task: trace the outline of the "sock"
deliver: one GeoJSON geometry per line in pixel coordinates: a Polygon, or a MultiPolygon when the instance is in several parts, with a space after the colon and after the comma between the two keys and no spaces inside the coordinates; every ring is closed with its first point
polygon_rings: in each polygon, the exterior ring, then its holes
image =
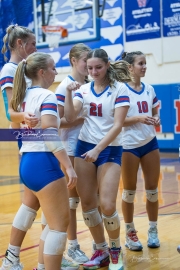
{"type": "Polygon", "coordinates": [[[10,251],[16,256],[19,256],[20,252],[20,247],[11,245],[12,244],[9,244],[8,249],[10,251]]]}
{"type": "Polygon", "coordinates": [[[125,223],[125,225],[126,233],[131,227],[131,229],[135,229],[134,226],[134,222],[130,222],[132,223],[125,223]]]}
{"type": "Polygon", "coordinates": [[[94,254],[97,249],[97,247],[95,241],[93,239],[92,244],[92,253],[94,254]]]}
{"type": "Polygon", "coordinates": [[[149,226],[152,227],[157,227],[157,221],[149,221],[149,226]]]}
{"type": "Polygon", "coordinates": [[[97,250],[109,251],[108,250],[108,246],[107,242],[103,242],[103,243],[96,244],[97,250]]]}
{"type": "Polygon", "coordinates": [[[120,238],[118,237],[117,239],[113,239],[109,238],[109,247],[112,248],[119,248],[120,246],[120,238]]]}
{"type": "Polygon", "coordinates": [[[43,264],[38,263],[38,268],[36,269],[41,270],[45,270],[45,265],[43,264]]]}
{"type": "Polygon", "coordinates": [[[73,240],[68,240],[68,247],[74,247],[78,245],[78,243],[77,239],[73,240]]]}

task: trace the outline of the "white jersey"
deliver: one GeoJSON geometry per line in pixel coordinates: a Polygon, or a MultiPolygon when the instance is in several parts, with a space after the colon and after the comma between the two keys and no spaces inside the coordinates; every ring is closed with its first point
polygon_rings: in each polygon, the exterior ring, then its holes
{"type": "MultiPolygon", "coordinates": [[[[83,125],[78,125],[78,126],[70,128],[61,128],[59,133],[63,144],[69,156],[74,156],[77,142],[80,130],[82,126],[83,125]]],[[[67,86],[74,81],[75,81],[69,74],[60,84],[57,88],[55,92],[58,102],[58,104],[64,107],[65,102],[66,90],[67,86]]],[[[74,92],[72,92],[73,98],[74,96],[74,92]]]]}
{"type": "MultiPolygon", "coordinates": [[[[87,84],[80,87],[80,89],[76,91],[74,99],[76,99],[83,103],[83,116],[85,120],[80,132],[79,138],[80,140],[94,144],[98,144],[105,136],[108,132],[113,126],[114,122],[114,113],[116,108],[123,106],[129,106],[129,100],[127,88],[124,84],[119,82],[115,82],[113,87],[107,87],[101,94],[97,94],[94,89],[94,82],[92,82],[87,84]]],[[[120,133],[116,138],[109,146],[120,146],[120,133]]]]}
{"type": "MultiPolygon", "coordinates": [[[[128,91],[128,94],[130,98],[130,107],[127,114],[127,118],[129,117],[146,115],[151,117],[152,115],[152,109],[158,106],[159,103],[155,93],[154,88],[150,85],[142,83],[143,88],[140,92],[134,91],[131,87],[126,84],[125,84],[128,91]]],[[[147,125],[139,122],[137,123],[123,128],[122,137],[122,144],[124,149],[131,149],[143,146],[149,142],[156,136],[155,129],[153,125],[147,125]]]]}
{"type": "MultiPolygon", "coordinates": [[[[12,88],[13,86],[13,82],[18,65],[17,64],[12,62],[9,62],[5,64],[2,69],[0,75],[0,81],[1,91],[2,91],[7,88],[9,87],[12,88]]],[[[31,80],[27,79],[29,78],[24,78],[26,79],[27,87],[30,87],[31,84],[31,80]]]]}
{"type": "Polygon", "coordinates": [[[10,62],[6,64],[5,64],[2,69],[1,71],[0,78],[1,91],[3,91],[5,88],[10,87],[12,88],[13,86],[13,81],[16,71],[18,65],[14,63],[10,62]]]}
{"type": "MultiPolygon", "coordinates": [[[[35,114],[36,117],[40,119],[42,115],[49,114],[53,115],[57,117],[57,123],[59,128],[60,122],[59,115],[57,105],[57,100],[55,94],[51,91],[43,88],[37,87],[31,87],[26,90],[26,95],[24,101],[22,105],[22,110],[26,112],[30,112],[34,114],[35,114]]],[[[20,150],[21,153],[26,152],[50,152],[46,145],[45,145],[44,141],[26,141],[22,140],[22,146],[20,150]]],[[[41,122],[39,120],[38,124],[32,129],[41,129],[41,122]]],[[[26,125],[23,127],[28,129],[30,128],[26,125]]]]}

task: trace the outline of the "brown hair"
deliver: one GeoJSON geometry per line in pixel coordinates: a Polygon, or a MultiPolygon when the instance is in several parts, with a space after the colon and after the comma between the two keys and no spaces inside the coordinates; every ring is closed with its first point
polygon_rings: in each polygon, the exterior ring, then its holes
{"type": "Polygon", "coordinates": [[[136,57],[136,56],[143,55],[145,55],[140,51],[133,51],[135,52],[131,52],[127,53],[129,52],[124,52],[121,57],[121,58],[129,63],[129,64],[133,64],[136,57]]]}
{"type": "MultiPolygon", "coordinates": [[[[117,60],[119,61],[111,62],[110,61],[110,65],[107,71],[107,78],[109,82],[110,87],[112,87],[115,81],[115,80],[121,82],[130,82],[131,80],[131,78],[128,66],[130,65],[125,61],[121,60],[117,60]]],[[[99,58],[106,63],[108,63],[109,61],[109,59],[106,51],[102,49],[95,49],[93,50],[92,50],[88,53],[87,58],[88,59],[95,57],[99,58]]]]}

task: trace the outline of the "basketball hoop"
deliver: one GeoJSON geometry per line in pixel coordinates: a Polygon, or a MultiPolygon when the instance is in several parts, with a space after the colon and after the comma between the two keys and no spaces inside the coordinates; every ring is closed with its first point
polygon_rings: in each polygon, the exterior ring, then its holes
{"type": "Polygon", "coordinates": [[[59,44],[61,38],[63,38],[68,37],[68,33],[67,29],[61,26],[57,26],[45,25],[46,26],[42,26],[42,30],[43,32],[46,36],[46,41],[49,45],[50,48],[57,48],[59,44]]]}

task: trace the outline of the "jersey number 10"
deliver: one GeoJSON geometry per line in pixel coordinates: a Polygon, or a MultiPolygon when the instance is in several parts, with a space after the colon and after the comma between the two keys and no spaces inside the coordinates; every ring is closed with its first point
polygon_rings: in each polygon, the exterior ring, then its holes
{"type": "Polygon", "coordinates": [[[148,112],[148,103],[145,101],[141,101],[143,102],[137,102],[139,113],[143,113],[141,112],[146,113],[148,112]]]}

